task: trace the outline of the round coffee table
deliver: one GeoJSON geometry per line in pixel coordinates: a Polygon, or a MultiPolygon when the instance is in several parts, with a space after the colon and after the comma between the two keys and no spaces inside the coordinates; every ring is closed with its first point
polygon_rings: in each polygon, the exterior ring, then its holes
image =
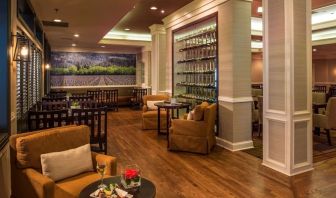
{"type": "MultiPolygon", "coordinates": [[[[156,188],[154,184],[150,181],[144,178],[141,178],[141,185],[138,190],[132,189],[126,190],[128,192],[133,195],[133,198],[154,198],[156,194],[156,188]]],[[[79,198],[90,198],[90,194],[97,190],[97,186],[100,184],[100,180],[97,181],[92,183],[86,187],[82,190],[79,196],[79,198]]],[[[120,176],[116,176],[112,177],[104,178],[104,182],[105,184],[116,183],[122,188],[122,185],[120,181],[120,176]]]]}

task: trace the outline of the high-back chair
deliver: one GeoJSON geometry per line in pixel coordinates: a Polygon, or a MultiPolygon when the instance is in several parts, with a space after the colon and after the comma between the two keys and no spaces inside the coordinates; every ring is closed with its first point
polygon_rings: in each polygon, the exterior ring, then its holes
{"type": "Polygon", "coordinates": [[[325,114],[314,114],[313,117],[313,126],[315,127],[315,131],[319,136],[320,134],[320,130],[321,128],[325,130],[327,137],[329,145],[332,145],[330,134],[330,130],[335,129],[336,129],[336,97],[330,97],[328,101],[325,114]]]}

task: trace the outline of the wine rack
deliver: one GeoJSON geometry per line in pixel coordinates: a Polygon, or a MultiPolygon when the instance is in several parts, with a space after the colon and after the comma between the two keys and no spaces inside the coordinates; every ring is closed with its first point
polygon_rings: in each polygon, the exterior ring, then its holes
{"type": "Polygon", "coordinates": [[[173,32],[173,39],[174,43],[173,50],[173,95],[181,100],[195,104],[202,101],[217,102],[217,89],[218,85],[217,74],[217,28],[216,17],[211,17],[194,23],[185,27],[183,27],[173,32]]]}

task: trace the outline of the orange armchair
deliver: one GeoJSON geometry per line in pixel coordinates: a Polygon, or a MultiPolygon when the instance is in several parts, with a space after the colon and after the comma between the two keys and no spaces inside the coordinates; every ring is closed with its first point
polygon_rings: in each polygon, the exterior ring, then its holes
{"type": "Polygon", "coordinates": [[[186,120],[186,115],[183,120],[181,119],[176,119],[172,120],[172,125],[169,131],[169,150],[176,150],[192,152],[201,153],[205,154],[209,153],[212,148],[215,144],[216,140],[215,139],[214,129],[216,118],[217,104],[213,104],[206,107],[204,111],[204,120],[200,121],[186,120]]]}
{"type": "MultiPolygon", "coordinates": [[[[155,130],[157,129],[158,121],[157,116],[158,118],[157,110],[150,110],[147,105],[147,101],[167,101],[171,98],[169,96],[163,95],[146,95],[144,96],[143,97],[143,103],[142,124],[142,128],[145,130],[155,130]]],[[[166,111],[162,111],[164,110],[160,111],[160,129],[165,129],[166,127],[166,111]]]]}

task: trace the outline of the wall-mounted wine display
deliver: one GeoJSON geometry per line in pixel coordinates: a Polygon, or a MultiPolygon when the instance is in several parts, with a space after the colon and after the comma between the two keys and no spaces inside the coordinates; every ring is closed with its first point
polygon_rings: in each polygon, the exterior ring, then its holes
{"type": "Polygon", "coordinates": [[[217,30],[216,17],[212,17],[195,23],[184,28],[183,27],[173,33],[173,39],[174,43],[173,50],[173,92],[174,96],[192,103],[197,103],[202,101],[215,102],[217,101],[217,44],[217,30]]]}

